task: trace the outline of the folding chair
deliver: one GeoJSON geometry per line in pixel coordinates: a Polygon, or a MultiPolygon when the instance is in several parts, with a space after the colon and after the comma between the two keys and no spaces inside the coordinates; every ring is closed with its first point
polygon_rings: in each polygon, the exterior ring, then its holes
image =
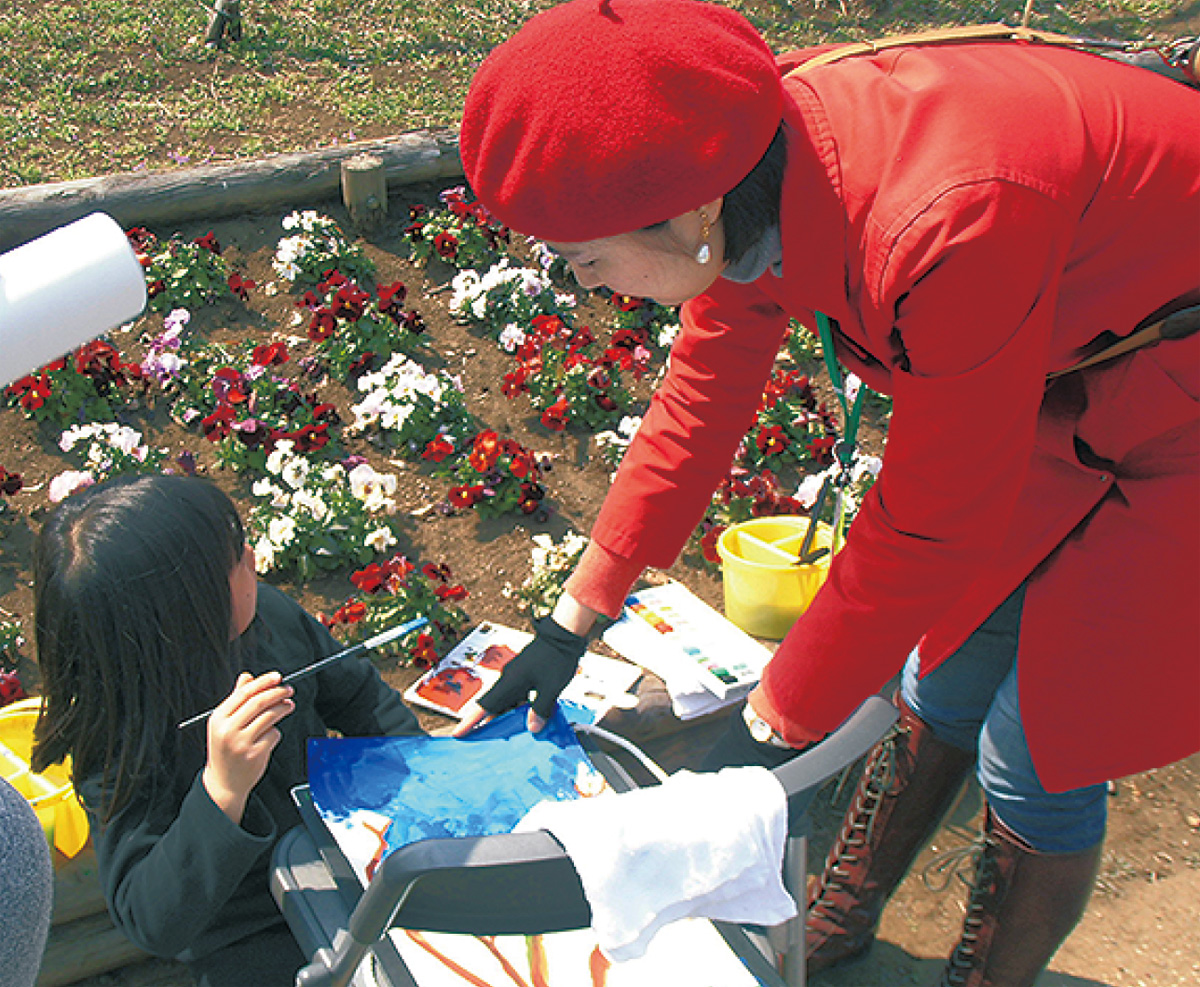
{"type": "MultiPolygon", "coordinates": [[[[286,833],[277,846],[272,863],[271,890],[301,948],[312,960],[296,977],[298,987],[417,986],[385,933],[392,926],[423,931],[495,935],[530,935],[587,928],[592,916],[580,881],[564,849],[546,832],[417,841],[388,855],[364,893],[301,787],[296,794],[305,825],[286,833]],[[373,975],[363,971],[368,953],[374,956],[373,975]]],[[[827,740],[773,770],[787,793],[789,828],[783,882],[801,909],[798,919],[766,932],[724,923],[713,923],[749,969],[766,987],[803,987],[808,809],[822,785],[868,751],[896,721],[896,708],[881,696],[872,696],[827,740]]],[[[594,763],[619,792],[636,786],[626,770],[604,751],[588,749],[594,763]]]]}

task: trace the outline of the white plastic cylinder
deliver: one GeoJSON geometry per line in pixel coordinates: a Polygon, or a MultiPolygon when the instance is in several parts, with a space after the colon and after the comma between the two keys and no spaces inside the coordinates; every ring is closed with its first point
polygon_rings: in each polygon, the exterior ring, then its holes
{"type": "Polygon", "coordinates": [[[96,212],[0,255],[0,386],[6,385],[94,338],[137,317],[144,310],[147,298],[144,271],[122,228],[107,214],[96,212]]]}

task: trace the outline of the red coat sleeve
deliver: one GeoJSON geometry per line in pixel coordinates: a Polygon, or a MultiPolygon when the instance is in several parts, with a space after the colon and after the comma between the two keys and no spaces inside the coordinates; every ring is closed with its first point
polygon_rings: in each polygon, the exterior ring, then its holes
{"type": "Polygon", "coordinates": [[[618,605],[644,566],[670,567],[703,515],[718,484],[728,471],[740,441],[750,427],[789,321],[783,310],[754,286],[718,280],[707,294],[687,303],[682,310],[682,328],[671,353],[667,372],[624,459],[592,531],[593,541],[604,551],[587,553],[569,590],[586,586],[594,587],[580,603],[610,613],[614,597],[618,605]],[[595,589],[607,585],[607,594],[595,589]]]}
{"type": "Polygon", "coordinates": [[[1060,205],[1039,192],[1005,181],[961,185],[938,197],[906,227],[881,245],[888,257],[871,292],[885,311],[894,312],[894,339],[902,350],[891,376],[894,402],[883,469],[851,528],[845,548],[832,563],[828,580],[766,668],[762,691],[784,736],[827,732],[837,727],[867,695],[886,684],[924,633],[959,598],[972,576],[1000,546],[1024,481],[1034,446],[1060,277],[1069,243],[1070,222],[1060,205]]]}

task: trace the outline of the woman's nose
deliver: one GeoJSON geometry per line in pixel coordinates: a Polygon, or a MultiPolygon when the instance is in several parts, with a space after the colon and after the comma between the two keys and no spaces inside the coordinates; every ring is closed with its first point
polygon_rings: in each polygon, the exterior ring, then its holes
{"type": "Polygon", "coordinates": [[[571,263],[571,268],[578,283],[586,289],[593,290],[601,286],[603,282],[600,280],[590,268],[571,263]]]}

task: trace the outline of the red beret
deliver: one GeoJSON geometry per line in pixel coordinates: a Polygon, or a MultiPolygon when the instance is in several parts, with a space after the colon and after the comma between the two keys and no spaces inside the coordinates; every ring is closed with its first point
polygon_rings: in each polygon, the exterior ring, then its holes
{"type": "Polygon", "coordinates": [[[538,14],[489,55],[473,79],[465,105],[460,143],[465,174],[476,195],[500,220],[518,231],[552,241],[575,242],[625,233],[681,215],[725,194],[751,172],[770,144],[782,116],[783,88],[771,49],[744,17],[728,8],[695,0],[572,0],[538,14]]]}

